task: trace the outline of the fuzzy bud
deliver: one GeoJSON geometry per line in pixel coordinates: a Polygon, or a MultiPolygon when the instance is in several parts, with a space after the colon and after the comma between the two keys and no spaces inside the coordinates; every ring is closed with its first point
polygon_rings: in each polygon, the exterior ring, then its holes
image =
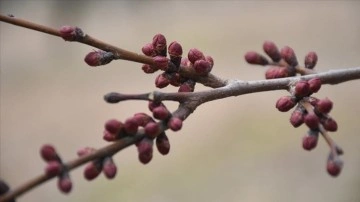
{"type": "Polygon", "coordinates": [[[171,117],[167,124],[168,127],[173,131],[177,131],[181,129],[182,127],[183,120],[177,117],[171,117]]]}
{"type": "Polygon", "coordinates": [[[249,64],[262,65],[268,65],[269,63],[267,59],[262,55],[256,52],[250,51],[252,52],[247,52],[245,55],[245,59],[249,64]]]}
{"type": "Polygon", "coordinates": [[[150,111],[153,111],[154,108],[160,106],[164,104],[161,102],[149,101],[148,103],[148,107],[150,111]]]}
{"type": "Polygon", "coordinates": [[[142,66],[142,71],[143,69],[144,73],[149,74],[156,72],[158,69],[156,67],[148,65],[149,64],[145,64],[143,65],[142,66]]]}
{"type": "Polygon", "coordinates": [[[46,144],[44,145],[43,145],[40,151],[40,153],[42,157],[46,162],[53,161],[59,161],[59,158],[55,149],[52,145],[46,144]]]}
{"type": "Polygon", "coordinates": [[[188,55],[188,60],[192,63],[194,64],[197,60],[205,60],[205,57],[203,53],[199,50],[195,48],[193,48],[189,50],[188,55]]]}
{"type": "Polygon", "coordinates": [[[133,118],[134,119],[135,119],[138,125],[143,127],[148,123],[153,120],[152,119],[149,115],[148,115],[144,113],[136,113],[133,118]]]}
{"type": "Polygon", "coordinates": [[[93,51],[89,53],[85,56],[84,61],[90,66],[98,66],[105,65],[109,63],[114,59],[114,55],[113,53],[99,50],[100,51],[93,51]]]}
{"type": "Polygon", "coordinates": [[[265,78],[268,79],[284,78],[289,76],[290,72],[289,72],[288,68],[284,67],[273,66],[269,68],[268,68],[265,74],[265,78]]]}
{"type": "Polygon", "coordinates": [[[124,124],[124,128],[126,132],[126,133],[131,134],[136,134],[138,130],[139,125],[137,124],[137,120],[133,118],[130,118],[126,119],[126,120],[124,124]]]}
{"type": "Polygon", "coordinates": [[[193,92],[195,87],[196,82],[190,79],[181,84],[179,89],[178,92],[193,92]]]}
{"type": "Polygon", "coordinates": [[[111,142],[117,140],[118,138],[117,134],[110,133],[109,131],[105,130],[103,133],[103,139],[106,141],[111,142]]]}
{"type": "Polygon", "coordinates": [[[90,180],[92,180],[96,178],[101,172],[101,166],[97,165],[96,164],[98,163],[91,162],[85,167],[84,174],[85,179],[90,180]]]}
{"type": "Polygon", "coordinates": [[[339,175],[343,166],[343,162],[339,159],[332,159],[330,158],[327,162],[327,171],[331,176],[335,177],[339,175]]]}
{"type": "Polygon", "coordinates": [[[157,55],[160,55],[166,57],[166,46],[167,44],[165,36],[161,34],[156,34],[153,38],[153,39],[152,43],[155,49],[157,55]]]}
{"type": "Polygon", "coordinates": [[[305,115],[304,121],[307,126],[311,129],[315,130],[318,129],[320,121],[319,123],[319,117],[314,113],[309,113],[305,115]]]}
{"type": "Polygon", "coordinates": [[[106,130],[111,133],[113,134],[117,134],[118,133],[123,129],[124,125],[123,123],[115,119],[112,119],[108,120],[105,124],[105,130],[106,130]]]}
{"type": "Polygon", "coordinates": [[[310,87],[306,80],[301,80],[297,82],[295,86],[294,92],[296,97],[304,97],[309,95],[310,93],[310,87]]]}
{"type": "Polygon", "coordinates": [[[317,77],[315,78],[311,78],[313,79],[308,80],[309,87],[311,92],[314,93],[318,92],[321,87],[321,79],[317,77]]]}
{"type": "Polygon", "coordinates": [[[299,64],[298,63],[295,53],[293,49],[287,46],[286,46],[282,48],[280,53],[282,58],[287,62],[290,66],[295,67],[299,64]]]}
{"type": "Polygon", "coordinates": [[[147,44],[142,47],[142,51],[144,54],[144,55],[153,57],[154,56],[156,55],[155,50],[155,49],[152,43],[149,43],[147,44]]]}
{"type": "Polygon", "coordinates": [[[45,168],[45,173],[49,176],[56,176],[60,174],[62,170],[62,164],[60,162],[56,161],[52,161],[48,162],[48,163],[45,168]]]}
{"type": "Polygon", "coordinates": [[[153,154],[153,142],[152,140],[147,138],[143,138],[137,145],[139,161],[144,164],[146,164],[150,162],[152,158],[153,154]]]}
{"type": "Polygon", "coordinates": [[[163,155],[167,155],[169,153],[170,149],[170,144],[168,138],[164,132],[160,134],[156,139],[156,146],[160,154],[161,153],[163,155]]]}
{"type": "Polygon", "coordinates": [[[160,126],[155,122],[150,122],[147,124],[146,125],[144,129],[145,129],[145,134],[150,137],[153,138],[154,138],[161,132],[160,130],[160,126]]]}
{"type": "Polygon", "coordinates": [[[276,108],[280,111],[282,112],[286,112],[293,108],[297,103],[293,97],[289,96],[284,96],[279,99],[278,100],[276,104],[276,108]]]}
{"type": "Polygon", "coordinates": [[[204,76],[208,74],[212,69],[212,67],[210,63],[211,62],[209,62],[205,60],[202,59],[195,61],[194,66],[193,66],[195,70],[195,71],[198,75],[202,75],[204,76]]]}
{"type": "Polygon", "coordinates": [[[318,139],[318,135],[319,134],[315,133],[310,132],[310,133],[304,136],[302,141],[302,145],[304,149],[309,151],[313,149],[317,146],[318,139]]]}
{"type": "Polygon", "coordinates": [[[279,51],[277,47],[274,42],[269,41],[265,41],[263,45],[263,49],[266,54],[275,62],[279,62],[281,58],[280,52],[279,51]]]}
{"type": "Polygon", "coordinates": [[[295,110],[291,115],[290,119],[290,123],[294,126],[293,127],[297,128],[298,127],[302,124],[304,123],[304,114],[302,110],[295,110]]]}
{"type": "Polygon", "coordinates": [[[327,98],[319,100],[318,101],[316,104],[315,108],[318,112],[326,114],[330,112],[333,106],[333,102],[327,98]]]}
{"type": "Polygon", "coordinates": [[[72,26],[64,26],[60,28],[59,33],[60,31],[60,36],[66,41],[76,41],[84,37],[84,33],[83,32],[80,28],[72,26]]]}
{"type": "Polygon", "coordinates": [[[211,56],[207,56],[206,55],[205,60],[210,63],[211,67],[215,66],[214,65],[214,61],[212,57],[211,56]]]}
{"type": "Polygon", "coordinates": [[[182,47],[177,41],[173,41],[175,42],[171,42],[168,48],[168,52],[170,56],[179,57],[181,57],[183,52],[182,47]]]}
{"type": "Polygon", "coordinates": [[[155,118],[159,120],[164,120],[170,116],[170,113],[167,108],[163,105],[160,106],[155,108],[154,108],[152,112],[153,112],[154,119],[155,118]]]}
{"type": "Polygon", "coordinates": [[[110,157],[109,157],[105,158],[105,159],[103,163],[103,172],[105,176],[109,179],[113,179],[116,175],[117,171],[117,168],[113,161],[110,157]]]}
{"type": "Polygon", "coordinates": [[[155,82],[156,87],[160,88],[164,88],[168,86],[170,83],[170,79],[168,74],[164,72],[165,73],[160,74],[156,77],[155,82]]]}
{"type": "Polygon", "coordinates": [[[72,183],[69,177],[70,176],[66,176],[64,177],[60,177],[58,180],[58,186],[59,190],[63,193],[69,193],[72,189],[72,183]]]}
{"type": "Polygon", "coordinates": [[[324,129],[326,129],[328,131],[333,132],[337,131],[338,128],[337,123],[333,118],[329,117],[330,118],[326,118],[326,119],[321,121],[323,125],[324,129]]]}
{"type": "Polygon", "coordinates": [[[312,69],[314,68],[317,62],[318,58],[316,53],[314,52],[309,52],[305,57],[305,68],[312,69]]]}
{"type": "Polygon", "coordinates": [[[169,73],[170,80],[170,84],[176,87],[180,86],[181,84],[181,82],[183,78],[181,77],[179,73],[171,73],[170,75],[169,73]]]}
{"type": "Polygon", "coordinates": [[[162,70],[166,71],[166,70],[168,66],[169,59],[163,56],[155,56],[154,58],[153,56],[153,60],[154,62],[156,67],[162,70]]]}

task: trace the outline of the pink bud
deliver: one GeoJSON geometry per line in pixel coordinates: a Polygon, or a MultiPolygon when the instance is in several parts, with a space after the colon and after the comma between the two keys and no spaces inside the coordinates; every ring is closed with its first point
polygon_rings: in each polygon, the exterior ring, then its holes
{"type": "Polygon", "coordinates": [[[99,50],[100,51],[93,51],[89,53],[85,56],[84,61],[90,66],[98,66],[105,65],[111,62],[114,58],[114,57],[113,53],[109,52],[107,52],[99,50]]]}
{"type": "Polygon", "coordinates": [[[136,119],[132,118],[128,118],[128,120],[127,118],[124,124],[124,128],[126,132],[126,133],[131,134],[136,134],[138,130],[139,125],[137,123],[136,119]]]}
{"type": "Polygon", "coordinates": [[[277,109],[282,112],[286,112],[293,108],[297,103],[293,97],[289,96],[284,96],[282,97],[277,101],[276,106],[277,109]]]}
{"type": "Polygon", "coordinates": [[[179,119],[181,118],[175,117],[171,117],[170,120],[169,120],[167,125],[171,130],[176,131],[180,130],[182,127],[183,120],[179,119]]]}
{"type": "Polygon", "coordinates": [[[45,173],[49,176],[56,176],[60,174],[62,170],[62,164],[60,162],[56,161],[52,161],[48,162],[48,163],[45,168],[45,173]]]}
{"type": "Polygon", "coordinates": [[[152,57],[156,55],[155,50],[155,49],[152,43],[149,43],[147,44],[142,47],[142,51],[145,55],[150,56],[152,57]]]}
{"type": "Polygon", "coordinates": [[[199,50],[195,48],[193,48],[189,50],[188,55],[188,60],[192,63],[194,64],[197,60],[205,60],[205,57],[203,53],[199,50]]]}
{"type": "Polygon", "coordinates": [[[268,56],[275,62],[279,62],[281,58],[281,56],[279,51],[276,45],[271,41],[265,41],[263,45],[263,49],[268,56]]]}
{"type": "Polygon", "coordinates": [[[196,82],[193,82],[195,81],[188,79],[190,80],[188,80],[180,85],[180,87],[178,91],[179,92],[193,92],[195,87],[196,82]]]}
{"type": "Polygon", "coordinates": [[[328,113],[331,111],[333,105],[332,101],[327,98],[319,100],[318,101],[316,104],[315,109],[319,111],[321,113],[327,114],[328,113]]]}
{"type": "Polygon", "coordinates": [[[214,65],[214,61],[212,57],[211,56],[207,56],[206,55],[205,60],[210,63],[211,67],[211,69],[214,65]]]}
{"type": "Polygon", "coordinates": [[[153,138],[155,137],[161,132],[160,129],[159,125],[155,122],[150,122],[146,124],[145,129],[145,134],[150,137],[153,138]]]}
{"type": "Polygon", "coordinates": [[[101,168],[97,168],[99,167],[93,162],[91,162],[85,167],[84,174],[85,179],[89,180],[93,180],[94,179],[100,174],[101,170],[101,168]]]}
{"type": "Polygon", "coordinates": [[[286,46],[282,48],[280,53],[282,58],[291,66],[295,67],[299,64],[298,63],[295,53],[293,49],[287,46],[286,46]]]}
{"type": "Polygon", "coordinates": [[[58,180],[58,187],[61,192],[65,193],[69,193],[72,189],[72,183],[69,177],[67,176],[65,177],[60,177],[58,180]]]}
{"type": "Polygon", "coordinates": [[[138,144],[137,146],[139,155],[139,161],[144,164],[146,164],[150,162],[152,158],[153,154],[153,142],[152,140],[147,138],[143,138],[138,144]]]}
{"type": "Polygon", "coordinates": [[[318,138],[318,136],[316,135],[309,135],[309,134],[305,136],[304,135],[302,145],[304,149],[309,151],[313,149],[317,146],[318,138]]]}
{"type": "Polygon", "coordinates": [[[149,64],[145,64],[142,66],[142,69],[145,73],[150,74],[156,72],[158,69],[156,67],[148,65],[149,64]]]}
{"type": "Polygon", "coordinates": [[[169,153],[170,149],[170,144],[168,138],[164,132],[160,134],[156,139],[156,146],[160,154],[165,155],[169,153]]]}
{"type": "Polygon", "coordinates": [[[96,149],[91,147],[86,147],[82,148],[77,151],[77,155],[80,157],[86,155],[87,155],[96,151],[96,149]]]}
{"type": "Polygon", "coordinates": [[[302,110],[295,110],[291,115],[290,119],[290,123],[296,128],[300,126],[302,123],[303,125],[304,119],[304,112],[303,114],[302,110]]]}
{"type": "Polygon", "coordinates": [[[179,57],[181,57],[183,52],[182,47],[177,41],[173,41],[175,42],[171,42],[168,48],[168,52],[170,56],[179,57]]]}
{"type": "Polygon", "coordinates": [[[160,88],[164,88],[170,84],[170,80],[168,74],[164,72],[164,73],[158,75],[155,81],[155,83],[156,87],[160,88]]]}
{"type": "Polygon", "coordinates": [[[52,145],[46,144],[44,145],[43,145],[40,151],[40,153],[43,159],[48,162],[51,161],[55,161],[59,160],[59,158],[54,147],[52,145]]]}
{"type": "Polygon", "coordinates": [[[136,113],[133,118],[136,120],[138,125],[143,127],[148,123],[153,120],[152,119],[149,115],[148,115],[144,113],[136,113]]]}
{"type": "Polygon", "coordinates": [[[152,58],[154,59],[153,60],[154,62],[156,67],[162,70],[166,71],[166,70],[168,66],[169,59],[165,57],[161,56],[156,56],[152,58]]]}
{"type": "Polygon", "coordinates": [[[309,69],[313,69],[315,66],[317,62],[318,58],[316,53],[314,52],[309,52],[305,57],[305,67],[309,69]]]}
{"type": "Polygon", "coordinates": [[[117,134],[111,133],[109,131],[105,130],[103,133],[103,139],[106,141],[111,142],[117,140],[118,138],[117,134]]]}
{"type": "Polygon", "coordinates": [[[337,131],[338,128],[337,123],[333,118],[329,117],[329,118],[324,119],[326,120],[322,120],[323,127],[328,131],[333,132],[337,131]]]}
{"type": "Polygon", "coordinates": [[[153,112],[154,119],[155,118],[159,120],[164,120],[170,116],[170,113],[167,108],[163,105],[160,106],[155,108],[154,108],[152,112],[153,112]]]}
{"type": "Polygon", "coordinates": [[[310,93],[310,87],[306,80],[301,80],[297,82],[295,86],[295,96],[300,97],[304,97],[309,95],[310,93]]]}
{"type": "Polygon", "coordinates": [[[327,163],[327,171],[331,176],[335,177],[339,175],[343,166],[343,162],[339,159],[329,159],[327,163]]]}
{"type": "Polygon", "coordinates": [[[195,70],[195,71],[198,75],[202,75],[204,76],[208,74],[212,69],[212,66],[211,65],[208,61],[201,59],[196,61],[195,60],[194,66],[193,66],[195,70]]]}
{"type": "Polygon", "coordinates": [[[80,39],[85,36],[84,35],[83,31],[80,28],[72,26],[64,26],[60,28],[59,32],[61,37],[66,41],[75,41],[80,39]]]}
{"type": "Polygon", "coordinates": [[[310,89],[311,92],[314,93],[318,92],[321,87],[321,79],[317,77],[309,80],[308,81],[308,82],[310,89]]]}
{"type": "Polygon", "coordinates": [[[264,65],[268,65],[269,63],[267,59],[263,56],[260,54],[259,54],[256,52],[250,51],[252,52],[247,52],[245,55],[245,59],[249,64],[264,65]]]}
{"type": "Polygon", "coordinates": [[[112,119],[108,120],[105,124],[105,130],[109,131],[110,133],[115,134],[119,133],[121,129],[122,130],[124,126],[124,124],[123,123],[115,119],[112,119]]]}
{"type": "Polygon", "coordinates": [[[117,168],[112,159],[108,157],[108,158],[105,159],[103,163],[103,172],[105,176],[109,179],[113,179],[116,175],[117,171],[117,168]]]}
{"type": "Polygon", "coordinates": [[[166,46],[166,42],[167,44],[165,36],[161,34],[156,34],[153,38],[153,39],[152,43],[154,47],[155,47],[162,46],[160,47],[166,46]]]}
{"type": "Polygon", "coordinates": [[[319,125],[319,120],[318,116],[314,113],[311,112],[311,113],[306,114],[304,120],[305,124],[311,129],[315,130],[318,129],[319,125]]]}
{"type": "Polygon", "coordinates": [[[265,74],[265,78],[268,79],[284,78],[289,76],[289,70],[285,67],[271,66],[273,67],[268,68],[265,74]]]}

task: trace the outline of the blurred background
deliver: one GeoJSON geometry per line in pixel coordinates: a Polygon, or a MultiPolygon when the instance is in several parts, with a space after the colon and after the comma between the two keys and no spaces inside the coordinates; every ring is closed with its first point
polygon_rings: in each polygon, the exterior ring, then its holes
{"type": "MultiPolygon", "coordinates": [[[[107,181],[103,175],[90,183],[83,179],[83,167],[70,172],[74,184],[71,194],[63,195],[56,189],[56,180],[50,181],[19,198],[18,202],[33,201],[130,201],[201,201],[298,202],[302,201],[351,202],[360,202],[360,152],[359,95],[360,81],[353,81],[338,85],[324,87],[315,95],[319,98],[329,97],[335,103],[331,115],[338,121],[339,131],[330,135],[345,149],[343,172],[335,179],[327,174],[325,167],[329,149],[321,137],[316,150],[309,152],[302,149],[301,140],[307,129],[304,125],[295,130],[289,123],[290,112],[282,114],[275,109],[275,101],[288,92],[281,91],[252,94],[212,102],[199,107],[185,122],[182,130],[176,133],[168,132],[171,145],[170,155],[162,156],[155,152],[152,162],[145,166],[138,162],[135,147],[130,147],[114,157],[119,170],[115,180],[107,181]]],[[[272,40],[278,44],[279,48],[288,45],[295,49],[300,63],[308,51],[317,51],[319,58],[318,71],[360,66],[360,1],[354,1],[143,1],[39,1],[0,1],[0,14],[12,14],[18,17],[56,28],[66,25],[77,25],[90,35],[128,50],[140,53],[143,45],[149,42],[156,33],[163,33],[169,42],[176,40],[182,44],[185,54],[191,48],[198,48],[215,59],[213,73],[221,77],[248,80],[263,79],[265,68],[246,64],[242,56],[249,50],[262,52],[262,43],[266,40],[272,40]]],[[[105,67],[91,68],[83,62],[84,56],[94,48],[80,44],[67,42],[56,37],[3,23],[0,23],[1,122],[0,139],[0,176],[14,187],[42,173],[45,165],[39,154],[39,148],[45,143],[52,143],[65,161],[75,158],[77,150],[85,146],[101,147],[108,144],[102,140],[103,123],[110,118],[125,119],[137,112],[147,112],[147,102],[126,102],[115,105],[106,104],[103,100],[103,95],[112,91],[127,93],[141,93],[155,90],[154,81],[156,74],[147,75],[142,72],[140,64],[124,61],[115,61],[105,67]]],[[[166,103],[172,111],[177,107],[176,103],[166,103]]],[[[175,91],[171,86],[162,91],[175,91]]],[[[207,89],[197,84],[197,90],[207,89]]]]}

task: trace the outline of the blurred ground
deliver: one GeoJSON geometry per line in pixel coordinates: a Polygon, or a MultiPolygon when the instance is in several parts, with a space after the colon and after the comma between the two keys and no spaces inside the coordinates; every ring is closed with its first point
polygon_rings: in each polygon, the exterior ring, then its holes
{"type": "MultiPolygon", "coordinates": [[[[137,162],[136,150],[132,147],[115,156],[119,172],[116,180],[108,181],[102,176],[90,184],[82,178],[82,168],[70,173],[75,184],[69,197],[58,192],[55,179],[21,197],[18,201],[179,201],[201,201],[298,202],[302,201],[351,202],[360,202],[359,105],[359,80],[340,85],[323,87],[318,98],[329,97],[335,104],[332,114],[339,124],[339,131],[331,135],[345,149],[345,168],[337,179],[330,178],[324,169],[328,150],[322,138],[317,149],[311,152],[303,151],[300,145],[302,136],[306,131],[305,126],[294,130],[287,121],[291,113],[279,113],[274,107],[276,99],[287,92],[267,92],[216,101],[200,107],[184,124],[183,130],[177,133],[169,132],[172,147],[169,155],[164,157],[157,154],[149,165],[144,166],[137,162]]],[[[221,1],[40,1],[0,1],[1,14],[13,14],[18,17],[54,27],[59,27],[66,24],[77,25],[91,35],[129,50],[139,52],[144,44],[150,41],[155,33],[163,33],[169,41],[178,40],[183,46],[185,52],[194,46],[215,58],[214,73],[222,77],[250,80],[263,78],[264,68],[247,65],[242,58],[247,50],[261,51],[263,40],[274,40],[280,47],[288,45],[294,48],[300,61],[311,50],[317,51],[319,56],[318,71],[360,66],[360,1],[308,1],[304,2],[270,1],[249,2],[221,1]]],[[[103,68],[89,68],[82,59],[92,48],[79,44],[66,42],[55,37],[6,24],[0,23],[1,110],[0,151],[0,177],[6,179],[12,186],[16,186],[42,172],[44,165],[37,152],[43,143],[53,143],[64,159],[73,159],[79,147],[88,146],[100,147],[105,145],[101,137],[104,120],[115,117],[123,120],[134,113],[146,110],[146,102],[128,102],[117,105],[109,105],[103,102],[102,96],[111,91],[140,93],[154,90],[154,75],[144,75],[140,69],[141,65],[123,61],[116,61],[103,68]]],[[[198,84],[198,90],[205,89],[198,84]]]]}

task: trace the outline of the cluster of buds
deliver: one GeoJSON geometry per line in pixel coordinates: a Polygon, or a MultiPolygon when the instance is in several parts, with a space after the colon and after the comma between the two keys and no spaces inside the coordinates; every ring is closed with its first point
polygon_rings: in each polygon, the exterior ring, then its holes
{"type": "MultiPolygon", "coordinates": [[[[100,158],[88,163],[84,170],[84,175],[85,179],[90,180],[95,179],[102,171],[107,179],[112,179],[116,176],[117,170],[117,168],[113,161],[112,157],[110,156],[105,156],[107,157],[100,158]]],[[[90,147],[87,147],[80,149],[77,153],[79,157],[90,154],[96,151],[96,149],[90,147]]]]}
{"type": "Polygon", "coordinates": [[[156,87],[161,88],[167,87],[169,85],[179,87],[178,92],[193,92],[196,82],[189,78],[184,77],[179,74],[180,71],[188,71],[198,76],[207,76],[210,72],[214,64],[212,57],[208,56],[205,57],[203,53],[199,50],[195,48],[189,50],[188,57],[182,57],[183,51],[182,46],[176,41],[171,42],[167,48],[166,38],[161,34],[156,34],[153,38],[152,42],[147,44],[143,46],[142,51],[145,55],[152,57],[155,65],[144,64],[142,68],[145,73],[153,73],[159,70],[164,71],[156,77],[155,83],[156,87]],[[167,53],[169,54],[169,58],[167,58],[167,53]]]}
{"type": "Polygon", "coordinates": [[[54,176],[58,176],[58,189],[64,193],[68,193],[71,191],[72,187],[72,183],[69,174],[69,172],[66,167],[63,163],[60,157],[53,146],[48,144],[41,146],[40,152],[41,156],[43,159],[47,164],[45,168],[45,171],[46,175],[53,177],[54,176]]]}
{"type": "MultiPolygon", "coordinates": [[[[309,128],[307,133],[302,140],[302,146],[304,149],[309,151],[313,149],[317,146],[318,138],[320,133],[322,134],[329,144],[331,150],[327,162],[327,170],[330,175],[335,176],[339,175],[343,164],[339,157],[343,152],[330,138],[327,134],[327,132],[336,132],[338,127],[336,122],[329,114],[333,106],[332,102],[329,98],[321,99],[311,96],[315,93],[318,92],[321,87],[321,80],[317,78],[306,80],[300,80],[290,86],[289,91],[291,95],[281,97],[276,103],[276,108],[282,112],[287,112],[295,107],[295,108],[290,117],[290,122],[295,129],[304,123],[309,128]]],[[[308,70],[312,70],[315,66],[317,62],[317,54],[314,52],[310,52],[305,56],[304,67],[300,67],[296,55],[292,48],[286,46],[279,51],[276,45],[273,42],[267,41],[263,45],[264,52],[271,58],[272,62],[262,55],[255,52],[250,52],[246,53],[245,58],[248,63],[266,66],[270,66],[267,70],[265,74],[266,79],[282,78],[296,76],[297,73],[302,74],[313,73],[308,70]]]]}
{"type": "Polygon", "coordinates": [[[167,136],[165,132],[164,132],[167,127],[173,131],[179,131],[182,127],[182,119],[172,115],[163,103],[159,102],[149,101],[148,108],[152,112],[152,116],[145,113],[135,113],[132,117],[128,118],[123,122],[119,121],[115,119],[108,120],[105,124],[105,129],[103,135],[103,139],[107,141],[115,141],[128,136],[134,136],[141,128],[144,132],[145,136],[140,141],[135,144],[138,150],[138,158],[141,163],[146,164],[150,162],[153,156],[153,143],[155,140],[157,149],[161,155],[166,155],[170,152],[170,144],[167,136]]]}

